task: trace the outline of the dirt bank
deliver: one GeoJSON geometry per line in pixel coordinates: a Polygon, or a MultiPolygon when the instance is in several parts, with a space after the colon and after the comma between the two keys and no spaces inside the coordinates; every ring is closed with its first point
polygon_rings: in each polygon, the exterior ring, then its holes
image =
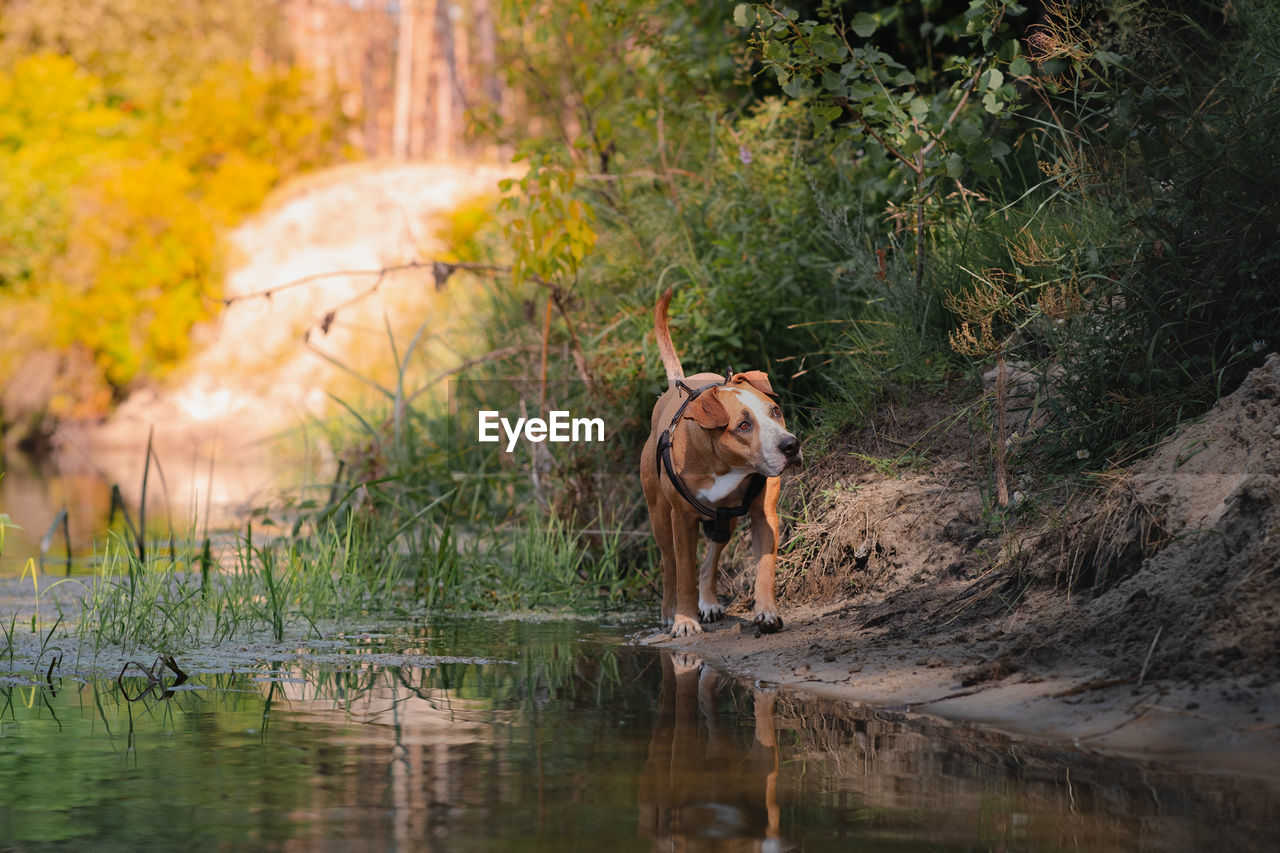
{"type": "MultiPolygon", "coordinates": [[[[886,410],[874,425],[843,438],[822,463],[789,484],[790,507],[808,507],[791,532],[792,548],[781,566],[785,631],[758,637],[742,622],[728,621],[697,637],[674,642],[657,633],[645,640],[692,652],[731,672],[832,696],[986,723],[1008,731],[1073,741],[1084,749],[1146,754],[1241,772],[1280,775],[1280,424],[1280,356],[1274,354],[1234,392],[1133,466],[1101,475],[1097,488],[1068,490],[1028,471],[1014,470],[1018,505],[1011,511],[991,510],[989,462],[961,418],[946,417],[977,390],[958,385],[947,402],[931,399],[886,410]],[[912,456],[909,468],[875,461],[875,457],[900,457],[906,448],[912,456]]],[[[749,613],[750,602],[739,594],[730,612],[749,613]]],[[[729,591],[750,588],[741,574],[728,582],[729,591]]]]}

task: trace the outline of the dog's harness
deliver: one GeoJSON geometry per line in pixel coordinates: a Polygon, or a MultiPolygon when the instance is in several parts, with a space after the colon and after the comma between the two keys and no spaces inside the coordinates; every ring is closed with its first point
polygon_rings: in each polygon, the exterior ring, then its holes
{"type": "Polygon", "coordinates": [[[748,476],[748,486],[742,504],[736,507],[714,507],[696,497],[675,470],[671,453],[673,444],[671,435],[689,405],[700,395],[711,388],[725,386],[732,380],[733,372],[731,368],[722,382],[709,384],[693,390],[680,379],[674,385],[685,392],[687,397],[677,410],[670,423],[660,436],[657,445],[657,462],[660,474],[664,469],[672,485],[685,501],[704,518],[702,525],[704,534],[714,543],[723,544],[729,540],[731,531],[731,520],[747,514],[751,503],[765,487],[768,478],[758,472],[748,476]]]}

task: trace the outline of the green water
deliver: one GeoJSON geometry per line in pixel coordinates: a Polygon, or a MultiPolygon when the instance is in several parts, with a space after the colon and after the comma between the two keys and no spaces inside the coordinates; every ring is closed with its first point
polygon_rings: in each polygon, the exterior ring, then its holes
{"type": "Polygon", "coordinates": [[[992,850],[1275,849],[1280,802],[1274,782],[1185,771],[1021,742],[970,727],[818,700],[735,681],[690,658],[620,644],[626,627],[568,622],[476,621],[440,622],[353,642],[341,663],[310,669],[297,663],[194,677],[170,694],[139,677],[86,683],[56,676],[43,686],[0,686],[0,849],[141,850],[992,850]],[[444,656],[432,667],[374,664],[369,652],[444,656]]]}

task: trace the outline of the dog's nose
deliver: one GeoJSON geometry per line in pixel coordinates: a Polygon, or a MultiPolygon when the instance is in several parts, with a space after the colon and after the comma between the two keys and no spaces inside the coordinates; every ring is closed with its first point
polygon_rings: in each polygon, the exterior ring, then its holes
{"type": "Polygon", "coordinates": [[[799,454],[800,448],[800,442],[794,435],[787,435],[780,440],[778,446],[779,450],[783,453],[786,458],[793,459],[799,454]]]}

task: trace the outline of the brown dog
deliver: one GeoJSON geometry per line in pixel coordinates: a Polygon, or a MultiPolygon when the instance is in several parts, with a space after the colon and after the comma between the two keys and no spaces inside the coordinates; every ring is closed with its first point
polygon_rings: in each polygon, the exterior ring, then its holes
{"type": "Polygon", "coordinates": [[[775,567],[779,528],[777,509],[780,473],[801,463],[800,442],[787,429],[766,373],[750,371],[725,377],[707,372],[685,377],[668,332],[667,312],[673,291],[667,289],[655,307],[655,335],[670,387],[659,399],[653,411],[651,431],[641,458],[641,481],[654,533],[661,553],[663,582],[662,618],[675,637],[701,632],[700,621],[715,621],[725,614],[715,594],[718,560],[738,517],[750,515],[755,562],[754,619],[762,631],[771,632],[781,628],[775,600],[775,567]],[[700,522],[711,541],[699,573],[696,569],[700,522]]]}

